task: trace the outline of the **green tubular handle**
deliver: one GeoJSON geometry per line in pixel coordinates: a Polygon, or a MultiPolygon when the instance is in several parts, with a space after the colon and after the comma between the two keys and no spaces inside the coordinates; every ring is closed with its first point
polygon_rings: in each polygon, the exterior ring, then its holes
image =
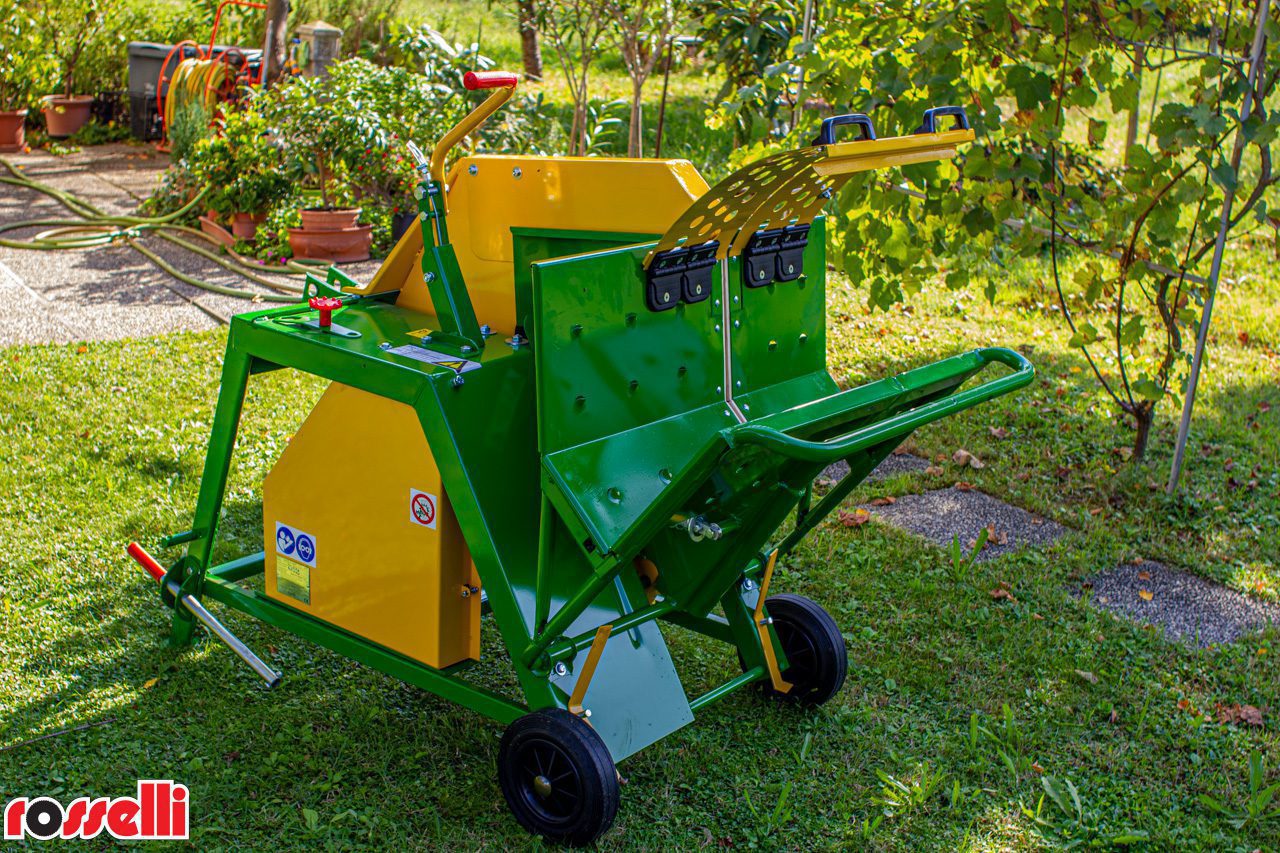
{"type": "Polygon", "coordinates": [[[828,464],[898,436],[904,435],[919,427],[1026,386],[1034,380],[1035,367],[1020,354],[1007,348],[984,348],[970,353],[979,359],[982,367],[995,361],[1012,368],[1014,372],[951,396],[917,407],[827,441],[813,441],[797,438],[779,430],[758,423],[745,423],[726,432],[726,438],[731,446],[754,444],[796,460],[828,464]]]}

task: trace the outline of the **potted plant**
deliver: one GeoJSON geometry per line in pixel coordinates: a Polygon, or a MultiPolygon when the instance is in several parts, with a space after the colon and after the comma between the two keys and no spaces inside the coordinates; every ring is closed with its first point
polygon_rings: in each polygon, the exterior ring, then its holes
{"type": "Polygon", "coordinates": [[[191,170],[198,183],[209,188],[205,203],[209,209],[230,222],[232,234],[238,239],[253,240],[258,226],[273,207],[289,199],[293,191],[293,182],[283,169],[283,157],[271,134],[263,115],[251,105],[244,109],[231,111],[218,122],[215,136],[198,141],[190,156],[191,170]]]}
{"type": "Polygon", "coordinates": [[[25,0],[0,0],[0,58],[0,115],[0,153],[25,150],[25,119],[34,94],[44,90],[52,78],[53,64],[35,32],[35,25],[25,0]]]}
{"type": "Polygon", "coordinates": [[[360,96],[360,77],[365,68],[353,69],[352,64],[372,66],[357,59],[331,66],[328,77],[299,77],[269,92],[264,99],[264,111],[285,147],[286,159],[297,179],[310,185],[321,204],[306,206],[300,211],[302,227],[289,229],[289,238],[295,257],[338,262],[367,260],[372,241],[372,226],[359,223],[361,209],[356,206],[352,175],[367,150],[386,148],[381,127],[360,96]]]}
{"type": "Polygon", "coordinates": [[[45,96],[43,108],[48,133],[52,137],[65,137],[73,134],[89,121],[93,95],[76,93],[76,75],[79,64],[87,46],[107,30],[114,11],[101,0],[58,0],[54,2],[35,3],[37,31],[58,64],[62,89],[62,93],[45,96]]]}

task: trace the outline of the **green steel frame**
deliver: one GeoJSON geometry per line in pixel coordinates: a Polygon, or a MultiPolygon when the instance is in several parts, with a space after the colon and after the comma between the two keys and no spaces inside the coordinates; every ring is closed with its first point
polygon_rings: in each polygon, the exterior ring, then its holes
{"type": "MultiPolygon", "coordinates": [[[[435,185],[426,184],[421,203],[428,283],[439,317],[395,306],[395,293],[345,299],[336,317],[355,335],[334,335],[297,321],[306,304],[236,316],[230,327],[218,401],[192,529],[164,541],[187,550],[167,571],[184,593],[212,599],[507,724],[529,710],[568,704],[582,656],[604,623],[630,642],[610,641],[590,687],[594,724],[617,761],[690,721],[694,712],[768,674],[755,617],[758,575],[774,548],[788,553],[913,429],[1028,384],[1035,371],[1019,354],[1003,349],[978,350],[841,393],[825,370],[825,262],[820,220],[805,255],[806,276],[800,282],[752,289],[740,285],[736,258],[720,262],[722,291],[715,299],[657,314],[644,308],[643,235],[516,229],[518,317],[528,317],[532,345],[486,344],[448,242],[435,185]],[[416,412],[481,578],[487,602],[524,694],[523,705],[461,678],[460,667],[440,671],[295,610],[239,583],[263,572],[262,552],[215,565],[212,550],[250,376],[283,368],[300,370],[408,405],[416,412]],[[660,620],[733,646],[744,673],[692,700],[685,696],[658,628],[660,620]],[[464,374],[392,352],[422,328],[438,328],[423,345],[463,353],[482,367],[464,374]],[[808,487],[823,465],[848,459],[852,473],[814,505],[808,487]],[[641,555],[660,565],[657,600],[650,602],[632,566],[641,555]],[[719,520],[724,536],[693,542],[686,524],[695,513],[719,520]],[[960,385],[994,362],[1014,372],[964,391],[960,385]],[[725,400],[730,381],[748,420],[737,422],[725,400]],[[796,526],[770,545],[793,510],[796,526]]],[[[173,641],[188,643],[194,626],[184,608],[173,608],[173,641]]],[[[315,291],[340,295],[346,277],[331,269],[328,280],[310,282],[315,291]]]]}

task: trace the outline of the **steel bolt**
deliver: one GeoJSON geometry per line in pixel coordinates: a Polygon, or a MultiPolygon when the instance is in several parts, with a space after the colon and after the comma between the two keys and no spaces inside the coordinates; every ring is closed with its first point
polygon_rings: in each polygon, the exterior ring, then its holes
{"type": "Polygon", "coordinates": [[[458,373],[451,381],[451,386],[456,389],[463,387],[465,381],[462,375],[458,373]]]}
{"type": "Polygon", "coordinates": [[[470,344],[463,344],[459,350],[463,353],[468,353],[472,352],[473,348],[470,344]]]}
{"type": "Polygon", "coordinates": [[[473,163],[468,168],[468,173],[473,176],[478,173],[478,166],[473,163]]]}
{"type": "Polygon", "coordinates": [[[755,582],[750,578],[745,578],[741,584],[743,591],[748,592],[754,591],[756,587],[755,582]]]}
{"type": "Polygon", "coordinates": [[[520,167],[516,167],[512,169],[512,174],[514,178],[518,179],[522,177],[522,171],[520,167]]]}
{"type": "Polygon", "coordinates": [[[792,264],[788,264],[787,266],[787,270],[788,274],[792,274],[794,271],[794,265],[792,264]]]}
{"type": "Polygon", "coordinates": [[[392,348],[392,343],[384,341],[379,344],[379,348],[383,350],[388,350],[392,348]]]}
{"type": "Polygon", "coordinates": [[[568,668],[564,662],[557,662],[554,668],[554,671],[557,676],[563,676],[568,674],[568,668]]]}
{"type": "Polygon", "coordinates": [[[721,332],[721,327],[720,323],[715,325],[715,330],[717,333],[721,332]]]}
{"type": "Polygon", "coordinates": [[[735,329],[740,328],[741,324],[740,321],[735,319],[733,324],[735,329]]]}
{"type": "Polygon", "coordinates": [[[423,274],[425,282],[429,283],[435,279],[435,275],[432,271],[426,270],[423,274]]]}
{"type": "Polygon", "coordinates": [[[485,324],[480,327],[481,335],[488,336],[492,334],[492,328],[487,324],[485,324]]]}

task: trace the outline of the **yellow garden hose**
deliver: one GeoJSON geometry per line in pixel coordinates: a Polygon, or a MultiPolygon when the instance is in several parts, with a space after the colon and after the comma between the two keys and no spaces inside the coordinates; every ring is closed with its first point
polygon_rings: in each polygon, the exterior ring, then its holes
{"type": "Polygon", "coordinates": [[[170,81],[164,101],[164,127],[172,128],[176,116],[181,107],[193,102],[201,102],[207,113],[211,114],[218,100],[218,93],[233,72],[231,66],[222,58],[207,59],[187,58],[178,64],[170,81]]]}

